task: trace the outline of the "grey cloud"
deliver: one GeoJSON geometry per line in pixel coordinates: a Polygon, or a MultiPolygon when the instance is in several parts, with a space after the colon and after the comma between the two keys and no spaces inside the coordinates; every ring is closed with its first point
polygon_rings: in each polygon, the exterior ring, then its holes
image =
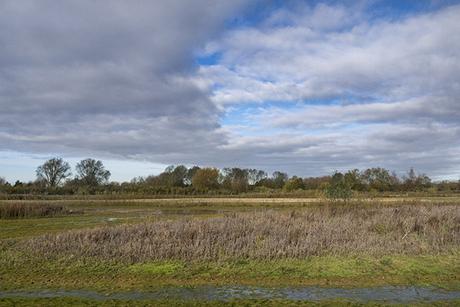
{"type": "Polygon", "coordinates": [[[243,1],[221,1],[201,0],[190,2],[178,1],[95,1],[83,0],[57,1],[7,0],[0,3],[0,139],[0,150],[15,150],[29,152],[57,152],[71,154],[85,154],[95,153],[125,157],[148,155],[165,162],[173,154],[205,151],[226,143],[226,137],[220,130],[219,111],[206,92],[189,79],[194,70],[193,55],[206,41],[221,30],[225,20],[243,6],[243,1]]]}

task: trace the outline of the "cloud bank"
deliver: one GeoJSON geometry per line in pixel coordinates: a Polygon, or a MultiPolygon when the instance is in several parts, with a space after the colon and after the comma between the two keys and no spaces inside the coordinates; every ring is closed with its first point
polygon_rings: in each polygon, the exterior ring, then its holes
{"type": "Polygon", "coordinates": [[[71,0],[63,2],[5,0],[0,6],[0,151],[106,157],[146,160],[161,163],[184,163],[222,166],[235,165],[285,171],[300,175],[320,175],[338,169],[375,166],[384,166],[401,172],[412,166],[435,176],[456,178],[460,173],[460,5],[453,5],[402,16],[376,16],[367,4],[342,5],[296,1],[294,5],[278,7],[256,22],[233,26],[226,23],[249,7],[249,1],[120,1],[71,0]],[[197,56],[214,59],[211,64],[196,65],[197,56]]]}

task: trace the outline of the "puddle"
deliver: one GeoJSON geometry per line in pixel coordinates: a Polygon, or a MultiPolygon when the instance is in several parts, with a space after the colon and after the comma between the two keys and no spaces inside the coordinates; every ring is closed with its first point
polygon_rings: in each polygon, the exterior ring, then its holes
{"type": "Polygon", "coordinates": [[[342,289],[314,287],[278,288],[244,287],[221,287],[205,286],[207,287],[183,288],[179,287],[173,288],[164,288],[149,292],[123,292],[106,294],[97,292],[81,290],[48,290],[26,291],[0,291],[0,298],[16,297],[29,298],[45,298],[68,297],[89,299],[96,300],[144,300],[167,299],[190,300],[227,301],[238,299],[282,299],[302,301],[310,301],[333,300],[339,299],[360,302],[367,302],[372,301],[376,302],[399,303],[444,301],[451,300],[460,299],[460,291],[446,291],[432,288],[416,287],[391,287],[369,288],[342,289]]]}

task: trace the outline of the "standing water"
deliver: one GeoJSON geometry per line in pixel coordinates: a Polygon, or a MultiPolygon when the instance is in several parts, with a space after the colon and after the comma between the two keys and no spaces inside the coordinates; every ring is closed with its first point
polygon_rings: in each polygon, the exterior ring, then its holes
{"type": "Polygon", "coordinates": [[[166,299],[189,300],[227,301],[239,299],[280,299],[302,301],[310,301],[333,300],[339,299],[358,302],[377,302],[400,303],[445,301],[452,300],[460,300],[460,291],[446,291],[432,288],[418,287],[396,287],[362,288],[347,289],[333,288],[309,287],[271,288],[237,286],[233,287],[224,287],[202,286],[204,287],[184,288],[180,287],[172,288],[163,288],[149,292],[124,292],[108,294],[82,290],[48,290],[26,291],[6,291],[0,292],[0,298],[18,297],[27,298],[46,298],[67,297],[97,300],[147,300],[166,299]]]}

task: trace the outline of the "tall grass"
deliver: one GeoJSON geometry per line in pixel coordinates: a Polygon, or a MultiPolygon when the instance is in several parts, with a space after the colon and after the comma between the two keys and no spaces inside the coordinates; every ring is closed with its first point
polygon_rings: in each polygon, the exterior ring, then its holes
{"type": "Polygon", "coordinates": [[[41,204],[27,203],[12,203],[10,204],[0,204],[0,219],[17,219],[21,218],[42,217],[46,217],[65,214],[70,213],[64,206],[60,205],[41,204]]]}
{"type": "Polygon", "coordinates": [[[238,213],[205,220],[193,219],[147,223],[69,232],[42,236],[25,242],[23,246],[27,251],[50,257],[58,256],[87,257],[95,257],[101,259],[126,261],[131,263],[154,260],[209,260],[302,258],[310,256],[333,255],[375,255],[400,254],[414,255],[452,251],[460,248],[460,206],[450,205],[421,205],[385,206],[381,205],[374,208],[355,206],[323,206],[288,212],[270,211],[255,213],[238,213]]]}

